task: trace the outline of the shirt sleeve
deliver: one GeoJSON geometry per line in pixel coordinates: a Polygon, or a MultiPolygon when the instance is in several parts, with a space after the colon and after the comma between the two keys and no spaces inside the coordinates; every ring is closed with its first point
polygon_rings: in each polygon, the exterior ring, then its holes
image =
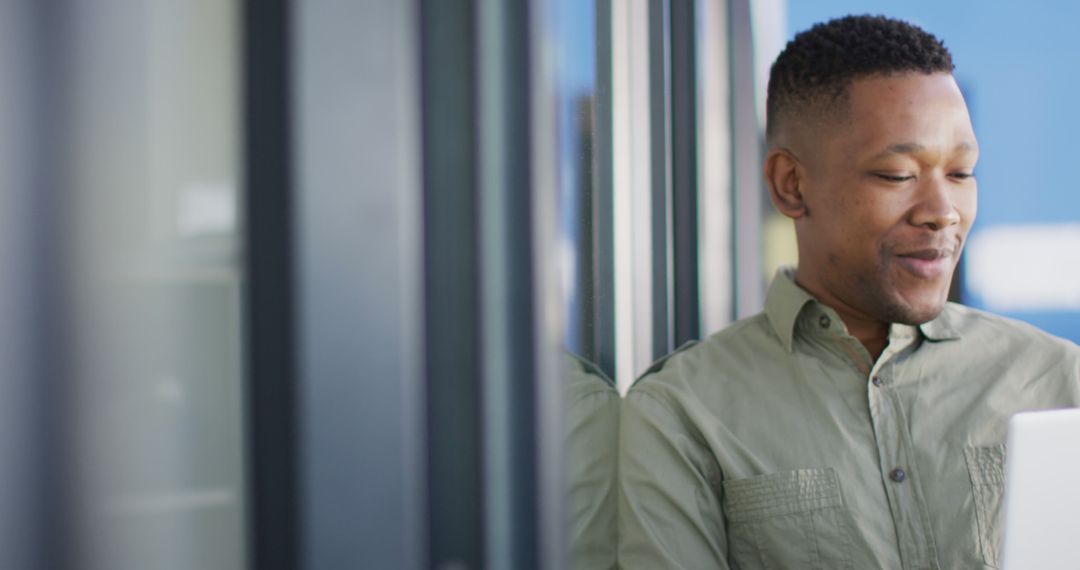
{"type": "Polygon", "coordinates": [[[623,401],[619,443],[619,566],[626,570],[666,568],[675,569],[728,568],[725,524],[720,504],[721,474],[714,457],[684,414],[676,413],[676,405],[638,388],[631,390],[623,401]]]}

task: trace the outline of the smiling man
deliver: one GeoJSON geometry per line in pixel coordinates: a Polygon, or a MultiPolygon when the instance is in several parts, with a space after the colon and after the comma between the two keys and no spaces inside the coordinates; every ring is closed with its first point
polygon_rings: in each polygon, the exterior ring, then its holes
{"type": "Polygon", "coordinates": [[[952,57],[937,38],[910,24],[882,17],[857,16],[829,21],[796,36],[774,63],[769,80],[766,179],[774,207],[795,221],[799,267],[780,271],[769,288],[764,311],[658,362],[635,384],[623,402],[620,432],[620,566],[624,568],[869,568],[940,569],[997,567],[1007,418],[1019,411],[1080,405],[1080,348],[1026,325],[946,302],[951,279],[977,209],[974,173],[979,148],[962,94],[952,77],[952,57]]]}

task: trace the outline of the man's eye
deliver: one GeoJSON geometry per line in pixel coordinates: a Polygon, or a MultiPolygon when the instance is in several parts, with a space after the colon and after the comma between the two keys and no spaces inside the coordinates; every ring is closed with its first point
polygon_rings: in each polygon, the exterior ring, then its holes
{"type": "Polygon", "coordinates": [[[883,180],[890,182],[897,182],[895,183],[903,182],[914,179],[914,176],[906,175],[897,175],[881,173],[875,173],[875,176],[883,180]]]}
{"type": "Polygon", "coordinates": [[[973,172],[955,172],[948,175],[951,177],[958,180],[965,180],[974,178],[975,176],[973,172]]]}

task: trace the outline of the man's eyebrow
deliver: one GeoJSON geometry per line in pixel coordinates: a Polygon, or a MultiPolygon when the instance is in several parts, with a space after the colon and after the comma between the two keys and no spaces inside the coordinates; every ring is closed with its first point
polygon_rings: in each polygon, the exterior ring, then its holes
{"type": "Polygon", "coordinates": [[[899,154],[914,154],[922,151],[926,149],[925,145],[917,143],[897,143],[889,146],[874,158],[882,158],[890,155],[899,154]]]}
{"type": "MultiPolygon", "coordinates": [[[[890,145],[881,152],[873,157],[873,159],[879,159],[898,154],[915,154],[923,151],[928,148],[924,145],[912,142],[910,143],[901,143],[890,145]]],[[[977,148],[972,142],[964,141],[956,145],[953,150],[954,154],[972,152],[977,148]]]]}
{"type": "Polygon", "coordinates": [[[967,153],[973,152],[978,150],[978,146],[973,143],[968,141],[965,141],[958,144],[954,149],[954,154],[967,153]]]}

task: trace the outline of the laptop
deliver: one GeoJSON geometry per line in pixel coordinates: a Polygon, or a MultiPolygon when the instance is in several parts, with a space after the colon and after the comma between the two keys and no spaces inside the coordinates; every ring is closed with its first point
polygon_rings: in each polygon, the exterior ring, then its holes
{"type": "Polygon", "coordinates": [[[1080,408],[1048,411],[1018,413],[1009,422],[1005,471],[1004,530],[1002,552],[1002,569],[1007,570],[1048,570],[1061,568],[1080,569],[1080,408]]]}

